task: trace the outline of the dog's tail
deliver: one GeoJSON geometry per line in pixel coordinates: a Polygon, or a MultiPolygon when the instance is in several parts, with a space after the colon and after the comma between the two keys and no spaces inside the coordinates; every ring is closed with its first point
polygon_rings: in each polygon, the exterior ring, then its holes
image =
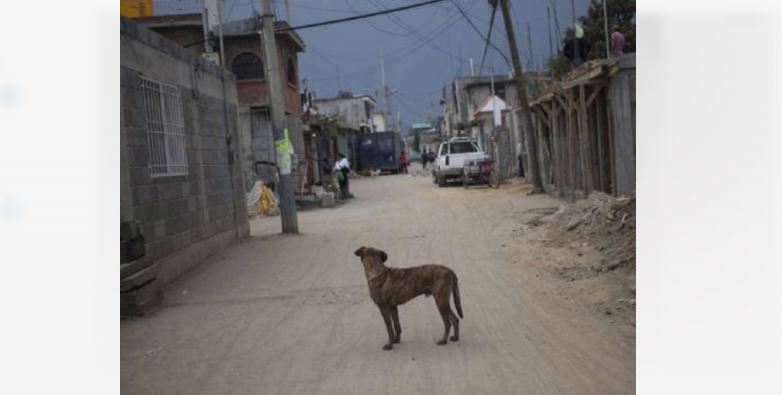
{"type": "Polygon", "coordinates": [[[457,276],[453,273],[453,278],[454,280],[453,285],[453,289],[454,303],[458,314],[460,318],[463,318],[463,316],[460,297],[458,285],[458,280],[457,276]]]}

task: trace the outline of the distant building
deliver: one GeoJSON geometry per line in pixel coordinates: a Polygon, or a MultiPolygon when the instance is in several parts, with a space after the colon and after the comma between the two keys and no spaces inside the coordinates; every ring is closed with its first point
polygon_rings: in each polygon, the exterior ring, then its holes
{"type": "MultiPolygon", "coordinates": [[[[490,138],[495,129],[494,114],[495,102],[504,108],[499,111],[499,128],[507,128],[509,141],[505,142],[506,154],[512,156],[514,160],[509,161],[513,173],[517,172],[519,164],[515,158],[521,155],[526,159],[526,150],[521,128],[521,120],[515,108],[517,101],[516,87],[513,78],[507,75],[464,76],[455,78],[451,85],[451,96],[442,98],[441,105],[445,136],[468,136],[476,139],[481,147],[486,149],[490,138]],[[492,97],[492,82],[493,84],[494,97],[492,97]]],[[[525,73],[529,78],[527,85],[529,89],[537,84],[535,73],[525,73]]]]}
{"type": "Polygon", "coordinates": [[[372,116],[373,132],[381,132],[393,130],[390,126],[388,122],[388,113],[381,111],[373,111],[372,116]]]}
{"type": "Polygon", "coordinates": [[[341,92],[338,97],[330,98],[314,99],[314,106],[319,115],[332,119],[334,132],[330,136],[334,150],[334,154],[341,153],[345,154],[353,166],[355,166],[356,148],[354,144],[354,137],[363,133],[370,133],[374,131],[374,116],[375,100],[369,95],[361,95],[355,96],[346,92],[341,92]]]}

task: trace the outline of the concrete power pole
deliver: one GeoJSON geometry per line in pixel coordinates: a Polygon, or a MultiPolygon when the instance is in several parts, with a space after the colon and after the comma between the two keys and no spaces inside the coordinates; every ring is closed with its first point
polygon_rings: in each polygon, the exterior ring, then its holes
{"type": "Polygon", "coordinates": [[[295,200],[293,175],[291,169],[291,152],[287,148],[291,146],[288,138],[286,138],[287,124],[284,107],[284,95],[274,29],[274,20],[271,5],[271,0],[261,0],[262,10],[262,26],[261,37],[266,61],[268,90],[270,99],[272,127],[274,133],[275,143],[287,140],[286,148],[277,153],[277,162],[280,177],[279,188],[282,233],[298,233],[297,210],[295,200]]]}
{"type": "Polygon", "coordinates": [[[383,131],[389,130],[392,123],[392,114],[390,110],[389,101],[389,89],[386,82],[385,76],[384,55],[381,47],[380,61],[381,73],[381,85],[383,100],[383,112],[386,125],[383,131]]]}
{"type": "Polygon", "coordinates": [[[543,188],[538,163],[538,147],[536,134],[532,127],[531,117],[529,112],[526,86],[520,61],[509,9],[508,0],[488,0],[490,4],[496,7],[497,2],[499,1],[501,8],[509,45],[510,49],[517,95],[517,102],[522,121],[522,128],[526,138],[530,173],[533,185],[533,191],[530,193],[543,193],[543,188]]]}

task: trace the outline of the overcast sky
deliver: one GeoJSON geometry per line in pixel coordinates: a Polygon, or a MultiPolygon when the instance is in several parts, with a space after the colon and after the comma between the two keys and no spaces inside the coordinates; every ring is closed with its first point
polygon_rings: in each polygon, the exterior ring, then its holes
{"type": "MultiPolygon", "coordinates": [[[[381,91],[380,56],[384,51],[387,85],[399,91],[391,96],[390,103],[395,115],[400,110],[404,126],[440,114],[439,103],[443,84],[448,84],[456,76],[469,74],[469,58],[473,58],[477,75],[485,42],[470,26],[452,2],[457,1],[483,35],[488,31],[491,8],[486,0],[447,0],[440,3],[372,18],[297,31],[306,43],[306,50],[299,56],[300,78],[307,78],[311,89],[320,97],[334,97],[339,89],[370,94],[382,105],[382,99],[374,94],[381,91]]],[[[561,32],[572,24],[573,16],[571,0],[510,0],[516,38],[524,70],[529,70],[529,49],[526,25],[530,27],[534,69],[540,69],[550,50],[546,7],[555,4],[561,32]]],[[[293,26],[338,18],[416,3],[423,0],[289,0],[290,21],[293,26]]],[[[260,0],[224,0],[225,20],[232,20],[251,16],[253,9],[260,10],[260,0]]],[[[155,5],[156,14],[198,12],[201,0],[156,0],[155,5]]],[[[509,57],[508,46],[501,13],[498,9],[491,41],[509,57]]],[[[507,73],[509,68],[501,56],[490,47],[486,59],[486,67],[494,67],[497,73],[507,73]]],[[[576,17],[583,15],[588,7],[588,0],[574,0],[576,17]]],[[[279,19],[286,19],[284,0],[273,0],[279,19]]],[[[552,28],[556,29],[552,9],[552,28]]],[[[556,36],[551,37],[556,51],[556,36]]],[[[490,74],[487,68],[482,74],[490,74]]]]}

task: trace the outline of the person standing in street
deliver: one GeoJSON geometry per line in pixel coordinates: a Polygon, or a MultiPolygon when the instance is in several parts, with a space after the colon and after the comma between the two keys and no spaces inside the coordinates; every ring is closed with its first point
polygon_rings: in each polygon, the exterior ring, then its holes
{"type": "Polygon", "coordinates": [[[340,194],[342,199],[347,199],[352,197],[349,191],[349,185],[348,176],[350,172],[350,166],[348,161],[344,154],[340,153],[338,155],[339,160],[335,166],[335,173],[340,172],[337,176],[339,183],[340,190],[340,194]]]}
{"type": "Polygon", "coordinates": [[[402,150],[399,160],[400,168],[401,173],[405,174],[408,173],[407,166],[408,168],[409,159],[405,150],[402,150]]]}
{"type": "Polygon", "coordinates": [[[328,156],[323,156],[321,160],[320,159],[320,164],[322,169],[323,175],[322,185],[327,191],[330,186],[336,190],[336,186],[334,184],[333,176],[333,172],[334,164],[328,156]]]}
{"type": "Polygon", "coordinates": [[[619,25],[613,25],[613,31],[610,36],[610,52],[612,57],[620,56],[624,53],[625,41],[625,36],[621,33],[619,25]]]}

